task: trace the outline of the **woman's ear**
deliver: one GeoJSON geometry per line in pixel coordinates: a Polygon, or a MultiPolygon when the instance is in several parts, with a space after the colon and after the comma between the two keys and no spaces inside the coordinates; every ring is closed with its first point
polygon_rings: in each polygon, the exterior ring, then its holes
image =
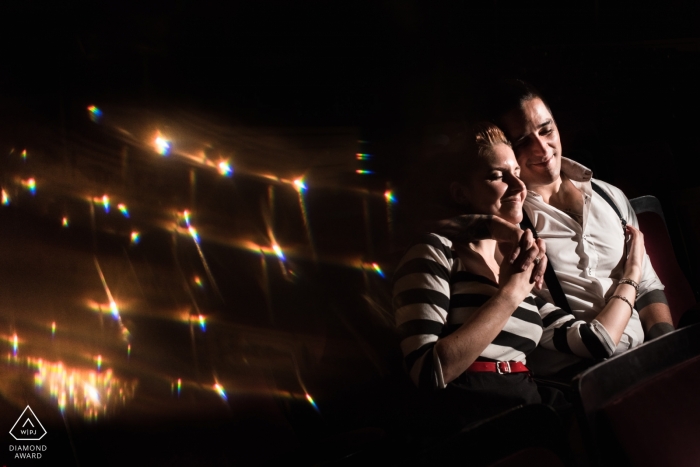
{"type": "Polygon", "coordinates": [[[457,204],[462,205],[468,205],[468,196],[465,187],[461,184],[455,181],[451,182],[449,189],[451,197],[457,204]]]}

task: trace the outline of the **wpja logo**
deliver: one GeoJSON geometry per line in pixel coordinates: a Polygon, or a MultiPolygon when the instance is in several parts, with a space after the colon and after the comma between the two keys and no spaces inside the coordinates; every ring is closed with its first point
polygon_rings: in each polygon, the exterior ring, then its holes
{"type": "MultiPolygon", "coordinates": [[[[47,432],[28,404],[9,432],[17,441],[39,441],[45,436],[47,432]]],[[[14,459],[41,459],[43,453],[46,449],[46,445],[28,444],[9,445],[9,450],[15,452],[14,459]]]]}

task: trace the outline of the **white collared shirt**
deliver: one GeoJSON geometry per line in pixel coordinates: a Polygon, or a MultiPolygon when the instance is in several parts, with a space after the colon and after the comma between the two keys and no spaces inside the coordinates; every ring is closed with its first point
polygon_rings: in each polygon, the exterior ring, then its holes
{"type": "MultiPolygon", "coordinates": [[[[573,219],[570,215],[544,202],[539,194],[529,191],[523,207],[533,224],[540,238],[546,241],[547,255],[554,269],[574,315],[578,319],[591,323],[605,305],[606,298],[613,295],[618,282],[622,277],[625,258],[624,232],[619,218],[610,205],[600,196],[592,190],[590,170],[578,163],[562,157],[561,170],[582,193],[584,203],[582,225],[573,219]]],[[[638,313],[635,309],[614,354],[620,353],[638,345],[643,341],[644,335],[638,313]]],[[[618,189],[602,181],[594,181],[611,197],[627,222],[638,228],[637,218],[626,196],[618,189]]],[[[652,267],[648,255],[645,255],[639,290],[639,298],[654,290],[663,290],[664,288],[652,267]]],[[[577,357],[566,355],[542,357],[548,361],[538,373],[548,374],[578,361],[577,357]],[[552,367],[553,359],[562,361],[552,367]]],[[[549,302],[554,302],[547,287],[537,294],[549,302]]],[[[531,361],[540,359],[533,354],[531,361]]]]}

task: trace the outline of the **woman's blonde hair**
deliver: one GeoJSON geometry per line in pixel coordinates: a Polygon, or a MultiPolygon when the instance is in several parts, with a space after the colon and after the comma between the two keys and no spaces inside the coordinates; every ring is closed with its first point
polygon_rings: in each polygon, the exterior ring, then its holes
{"type": "MultiPolygon", "coordinates": [[[[463,213],[465,207],[456,202],[450,192],[451,182],[468,183],[469,176],[479,159],[490,154],[494,147],[501,143],[511,146],[502,130],[492,123],[484,121],[471,126],[463,124],[455,125],[450,142],[440,150],[424,154],[413,166],[409,176],[398,188],[398,196],[401,205],[398,210],[399,223],[422,225],[422,221],[440,220],[463,213]]],[[[408,230],[414,231],[419,228],[413,227],[408,230]]]]}
{"type": "Polygon", "coordinates": [[[511,147],[511,143],[507,139],[502,130],[494,124],[490,122],[480,122],[475,125],[473,130],[474,136],[474,142],[476,146],[478,156],[485,156],[492,148],[498,144],[504,144],[511,147]]]}

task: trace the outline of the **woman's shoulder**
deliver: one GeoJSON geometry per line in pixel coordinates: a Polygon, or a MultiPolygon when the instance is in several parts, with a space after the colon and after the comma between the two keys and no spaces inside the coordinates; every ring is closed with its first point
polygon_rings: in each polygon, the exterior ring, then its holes
{"type": "Polygon", "coordinates": [[[453,243],[447,238],[435,233],[425,233],[419,235],[411,244],[404,255],[404,259],[417,255],[423,256],[427,254],[433,256],[438,256],[442,259],[450,262],[457,257],[456,253],[453,248],[453,243]]]}
{"type": "Polygon", "coordinates": [[[457,255],[452,248],[452,242],[446,238],[436,234],[430,233],[419,235],[403,255],[396,268],[394,276],[395,280],[407,274],[419,272],[424,273],[428,273],[441,276],[444,280],[448,280],[455,267],[455,261],[457,255]]]}

